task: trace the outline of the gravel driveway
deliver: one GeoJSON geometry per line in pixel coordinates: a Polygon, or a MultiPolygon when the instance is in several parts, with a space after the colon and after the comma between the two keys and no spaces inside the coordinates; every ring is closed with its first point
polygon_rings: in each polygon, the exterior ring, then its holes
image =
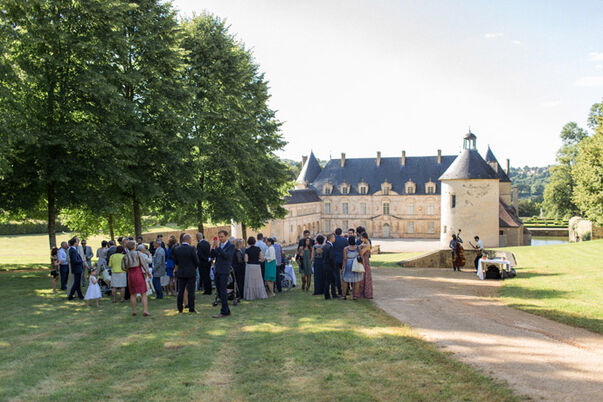
{"type": "Polygon", "coordinates": [[[504,306],[494,299],[500,281],[479,281],[473,272],[456,273],[449,269],[411,269],[373,268],[375,303],[386,312],[415,328],[425,339],[436,343],[463,361],[476,366],[489,376],[506,381],[518,393],[539,400],[570,401],[603,401],[603,336],[585,330],[572,327],[504,306]]]}

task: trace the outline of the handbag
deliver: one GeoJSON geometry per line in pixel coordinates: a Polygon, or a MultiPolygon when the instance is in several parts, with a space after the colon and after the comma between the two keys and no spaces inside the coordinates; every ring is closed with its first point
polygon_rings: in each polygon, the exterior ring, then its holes
{"type": "Polygon", "coordinates": [[[359,262],[358,261],[355,257],[352,264],[352,272],[359,273],[364,273],[365,271],[363,264],[359,262]]]}

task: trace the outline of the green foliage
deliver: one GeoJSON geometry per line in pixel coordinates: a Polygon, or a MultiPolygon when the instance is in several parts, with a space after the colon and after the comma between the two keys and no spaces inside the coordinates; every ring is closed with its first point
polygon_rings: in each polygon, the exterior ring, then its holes
{"type": "MultiPolygon", "coordinates": [[[[550,176],[550,167],[531,167],[526,166],[518,168],[511,167],[510,174],[509,176],[514,186],[518,187],[518,196],[520,200],[527,199],[534,201],[542,201],[545,187],[549,180],[550,176]]],[[[520,215],[524,217],[528,215],[520,215]]]]}
{"type": "Polygon", "coordinates": [[[544,196],[543,206],[548,217],[563,218],[568,218],[578,213],[578,209],[572,199],[573,190],[574,184],[571,173],[571,166],[564,164],[551,167],[551,175],[550,180],[545,189],[544,196]]]}
{"type": "Polygon", "coordinates": [[[542,203],[528,199],[520,199],[518,203],[518,212],[519,216],[523,217],[530,216],[536,216],[540,214],[540,210],[542,203]]]}
{"type": "MultiPolygon", "coordinates": [[[[21,222],[19,223],[0,223],[0,235],[17,235],[34,234],[45,233],[47,230],[47,224],[42,222],[21,222]]],[[[57,224],[56,229],[59,232],[66,232],[70,230],[66,225],[57,224]]]]}
{"type": "Polygon", "coordinates": [[[578,207],[584,213],[584,217],[592,221],[599,226],[603,226],[603,124],[599,124],[593,137],[585,138],[580,144],[576,162],[572,170],[572,176],[575,182],[575,187],[572,199],[578,207]]]}

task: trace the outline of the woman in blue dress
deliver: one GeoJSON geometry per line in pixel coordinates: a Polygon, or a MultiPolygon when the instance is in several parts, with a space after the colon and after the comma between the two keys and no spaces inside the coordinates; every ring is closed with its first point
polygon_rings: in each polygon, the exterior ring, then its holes
{"type": "Polygon", "coordinates": [[[343,297],[344,301],[347,297],[348,289],[348,283],[353,287],[352,292],[352,300],[356,300],[357,298],[359,284],[363,277],[363,273],[359,272],[352,272],[353,261],[359,256],[359,252],[355,236],[348,236],[348,246],[344,250],[342,272],[342,278],[344,290],[343,297]]]}
{"type": "Polygon", "coordinates": [[[166,273],[169,279],[169,283],[168,283],[166,292],[173,296],[176,294],[176,280],[174,274],[175,263],[173,259],[173,251],[177,245],[177,241],[174,235],[169,237],[166,253],[166,273]]]}

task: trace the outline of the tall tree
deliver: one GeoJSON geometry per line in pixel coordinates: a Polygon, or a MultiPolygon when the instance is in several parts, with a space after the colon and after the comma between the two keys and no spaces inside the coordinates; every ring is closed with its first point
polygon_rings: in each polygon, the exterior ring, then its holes
{"type": "Polygon", "coordinates": [[[183,54],[178,44],[178,24],[175,13],[170,4],[157,0],[137,0],[130,2],[121,31],[121,41],[116,49],[114,62],[118,72],[115,84],[120,88],[121,102],[115,105],[114,113],[119,117],[119,122],[114,128],[114,140],[119,150],[118,160],[123,163],[119,170],[113,172],[114,183],[124,198],[128,198],[132,211],[134,232],[138,236],[142,231],[142,217],[164,193],[182,194],[174,180],[186,178],[180,173],[189,150],[185,116],[188,102],[188,93],[185,89],[182,72],[183,54]]]}
{"type": "Polygon", "coordinates": [[[599,119],[594,135],[581,141],[575,165],[572,170],[572,176],[575,182],[575,187],[572,199],[585,216],[597,224],[603,227],[603,121],[599,119]]]}
{"type": "Polygon", "coordinates": [[[286,145],[279,131],[281,125],[268,105],[269,96],[268,85],[249,51],[229,33],[224,21],[211,15],[205,14],[183,22],[184,34],[183,46],[187,52],[187,82],[193,93],[190,121],[192,125],[191,137],[194,142],[192,157],[195,165],[193,178],[196,185],[191,190],[197,199],[194,210],[176,208],[173,214],[185,223],[196,223],[201,231],[206,221],[221,222],[235,221],[254,226],[260,226],[268,220],[283,215],[285,210],[280,205],[288,184],[287,167],[275,157],[273,153],[286,145]]]}
{"type": "Polygon", "coordinates": [[[98,113],[98,106],[103,104],[107,86],[103,74],[107,59],[107,39],[115,30],[117,3],[103,0],[72,1],[66,0],[3,0],[0,18],[2,37],[0,100],[0,121],[10,120],[11,140],[8,145],[5,171],[9,171],[0,181],[0,202],[3,208],[14,211],[34,211],[45,205],[48,222],[49,244],[56,246],[55,226],[58,210],[63,207],[77,204],[82,194],[81,189],[101,161],[95,154],[104,148],[103,140],[98,134],[97,127],[102,118],[98,113]]]}

